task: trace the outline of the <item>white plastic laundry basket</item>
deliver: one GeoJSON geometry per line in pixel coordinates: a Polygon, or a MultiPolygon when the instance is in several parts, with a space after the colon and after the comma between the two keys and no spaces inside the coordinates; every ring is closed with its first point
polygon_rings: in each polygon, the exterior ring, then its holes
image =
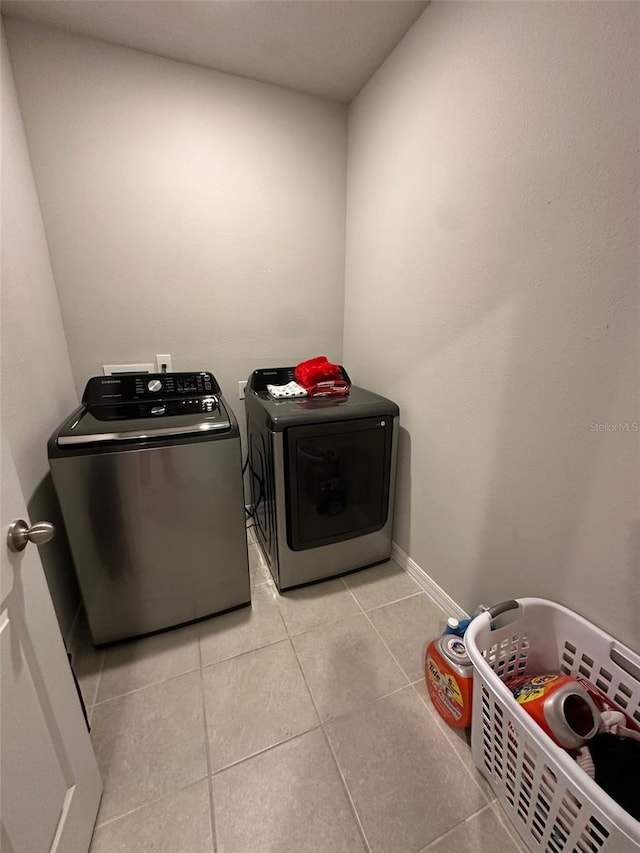
{"type": "Polygon", "coordinates": [[[580,616],[553,602],[532,597],[502,603],[472,620],[466,632],[465,643],[474,668],[472,731],[472,752],[475,765],[488,780],[508,816],[530,850],[551,853],[635,853],[640,850],[640,825],[589,777],[566,751],[556,745],[514,699],[503,680],[514,674],[558,671],[587,678],[640,725],[640,656],[580,616]]]}

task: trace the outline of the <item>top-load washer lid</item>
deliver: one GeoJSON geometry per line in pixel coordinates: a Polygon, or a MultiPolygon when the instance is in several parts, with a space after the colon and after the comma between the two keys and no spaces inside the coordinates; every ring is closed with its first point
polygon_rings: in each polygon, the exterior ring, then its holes
{"type": "Polygon", "coordinates": [[[60,428],[56,440],[58,447],[124,441],[139,441],[168,438],[175,436],[230,431],[232,420],[220,396],[220,387],[211,373],[199,373],[135,374],[118,376],[94,377],[89,380],[83,396],[83,404],[60,428]]]}

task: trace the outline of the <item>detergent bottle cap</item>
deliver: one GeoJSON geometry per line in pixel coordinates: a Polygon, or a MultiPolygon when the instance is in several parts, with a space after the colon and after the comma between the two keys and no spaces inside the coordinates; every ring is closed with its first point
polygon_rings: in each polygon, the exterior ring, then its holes
{"type": "Polygon", "coordinates": [[[438,649],[450,661],[463,666],[471,667],[471,661],[467,654],[465,645],[463,639],[459,637],[450,635],[440,638],[438,649]]]}
{"type": "Polygon", "coordinates": [[[447,625],[449,629],[454,630],[458,629],[459,627],[459,620],[453,617],[449,617],[447,620],[447,625]]]}

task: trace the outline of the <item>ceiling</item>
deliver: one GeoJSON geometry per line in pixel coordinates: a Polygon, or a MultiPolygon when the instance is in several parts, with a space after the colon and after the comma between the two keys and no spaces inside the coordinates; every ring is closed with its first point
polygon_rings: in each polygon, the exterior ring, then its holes
{"type": "Polygon", "coordinates": [[[348,104],[382,63],[425,8],[428,0],[4,0],[1,13],[57,27],[78,34],[189,63],[282,86],[348,104]]]}

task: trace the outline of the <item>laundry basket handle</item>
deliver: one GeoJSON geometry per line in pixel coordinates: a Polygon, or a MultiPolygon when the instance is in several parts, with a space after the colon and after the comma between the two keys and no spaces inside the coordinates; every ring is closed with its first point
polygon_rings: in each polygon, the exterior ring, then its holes
{"type": "Polygon", "coordinates": [[[511,599],[497,604],[492,607],[490,607],[488,611],[492,620],[504,613],[518,608],[519,604],[517,600],[511,599]]]}

